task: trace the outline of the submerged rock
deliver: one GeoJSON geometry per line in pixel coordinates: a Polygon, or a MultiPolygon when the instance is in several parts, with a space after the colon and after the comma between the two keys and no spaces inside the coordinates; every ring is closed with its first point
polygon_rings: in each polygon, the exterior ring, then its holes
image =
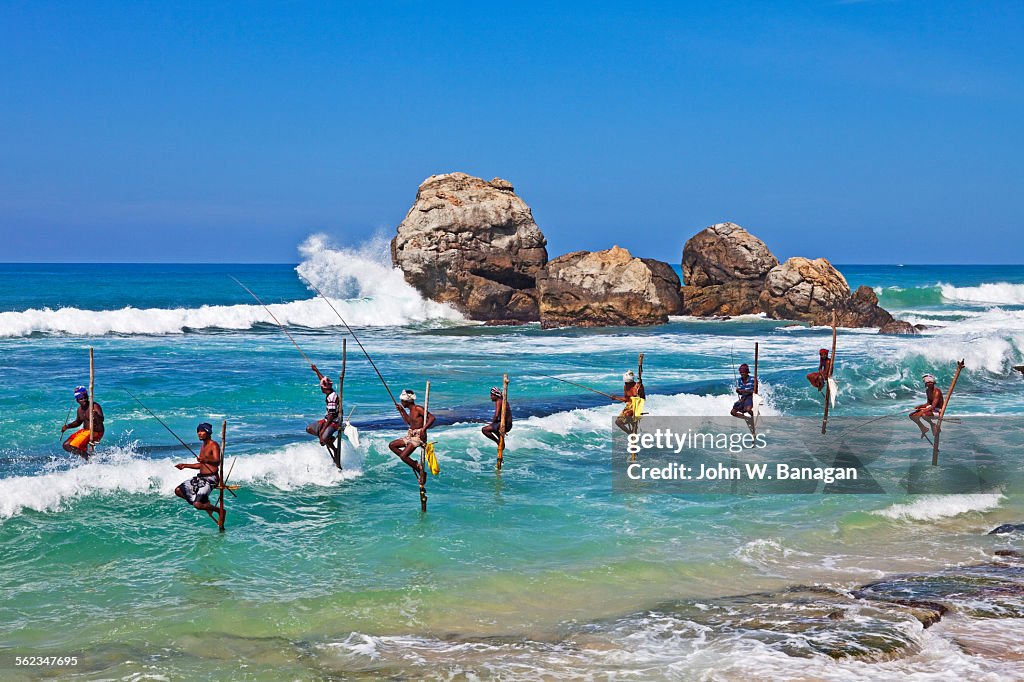
{"type": "Polygon", "coordinates": [[[735,223],[726,222],[710,226],[690,238],[684,246],[681,265],[684,286],[682,290],[682,310],[684,314],[701,316],[750,314],[760,312],[759,299],[767,273],[778,264],[778,260],[764,243],[735,223]]]}
{"type": "Polygon", "coordinates": [[[1007,534],[1015,532],[1024,532],[1024,524],[1002,524],[989,532],[988,535],[997,534],[1007,534]]]}
{"type": "Polygon", "coordinates": [[[915,335],[920,333],[917,326],[902,320],[894,320],[881,326],[878,333],[884,334],[905,335],[915,335]]]}
{"type": "Polygon", "coordinates": [[[679,278],[669,264],[655,260],[634,257],[626,250],[616,246],[608,250],[595,252],[579,251],[561,256],[549,262],[537,279],[541,323],[543,327],[574,326],[588,327],[617,325],[630,326],[660,324],[668,321],[668,316],[680,312],[679,278]]]}
{"type": "Polygon", "coordinates": [[[539,319],[535,278],[547,262],[546,239],[534,220],[529,206],[515,194],[512,184],[499,178],[488,181],[459,172],[428,177],[419,187],[415,201],[400,225],[391,246],[393,264],[401,269],[407,281],[429,299],[451,305],[473,320],[502,320],[535,321],[539,319]]]}

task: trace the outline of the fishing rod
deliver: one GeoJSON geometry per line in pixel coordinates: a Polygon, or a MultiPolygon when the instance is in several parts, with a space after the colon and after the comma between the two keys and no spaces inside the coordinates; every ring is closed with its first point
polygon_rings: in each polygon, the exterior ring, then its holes
{"type": "Polygon", "coordinates": [[[313,369],[319,373],[315,365],[301,349],[297,343],[281,322],[277,318],[263,301],[250,289],[236,278],[234,276],[230,276],[235,282],[249,293],[266,311],[294,345],[296,349],[313,369]]]}
{"type": "MultiPolygon", "coordinates": [[[[66,425],[70,416],[73,406],[70,406],[66,414],[65,419],[62,425],[62,427],[66,425]]],[[[58,440],[58,444],[62,443],[63,438],[64,430],[62,430],[59,435],[58,440]]]]}
{"type": "Polygon", "coordinates": [[[299,274],[299,277],[311,287],[329,306],[334,311],[362,351],[376,373],[396,407],[398,403],[382,375],[363,345],[358,338],[355,333],[339,312],[326,296],[307,278],[299,274]]]}
{"type": "Polygon", "coordinates": [[[154,413],[147,407],[133,394],[128,389],[124,389],[142,408],[154,418],[173,436],[177,439],[179,443],[195,456],[199,459],[198,455],[194,452],[190,446],[184,441],[165,423],[154,413]]]}
{"type": "Polygon", "coordinates": [[[627,402],[624,400],[616,396],[594,389],[590,387],[554,376],[537,373],[541,376],[559,381],[593,392],[619,402],[627,402]]]}
{"type": "MultiPolygon", "coordinates": [[[[873,418],[861,423],[846,428],[837,435],[841,436],[849,431],[856,431],[868,425],[884,419],[887,419],[907,414],[906,408],[899,411],[873,418]]],[[[944,421],[950,421],[955,418],[945,418],[944,421]]],[[[951,423],[960,423],[959,421],[951,423]]]]}

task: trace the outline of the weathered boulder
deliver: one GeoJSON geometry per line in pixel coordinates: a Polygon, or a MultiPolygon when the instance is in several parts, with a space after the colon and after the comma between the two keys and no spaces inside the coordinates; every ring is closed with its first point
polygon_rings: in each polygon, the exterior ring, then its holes
{"type": "Polygon", "coordinates": [[[765,286],[760,296],[760,308],[771,318],[805,321],[815,325],[831,325],[832,315],[836,311],[838,327],[882,327],[893,322],[892,316],[878,305],[877,295],[870,287],[862,286],[852,293],[843,275],[836,270],[826,258],[811,260],[801,257],[793,257],[770,271],[765,280],[765,286]]]}
{"type": "Polygon", "coordinates": [[[682,257],[682,270],[684,286],[682,290],[682,311],[686,314],[701,316],[746,314],[760,312],[760,296],[767,273],[779,262],[764,243],[736,224],[726,222],[710,226],[689,239],[684,246],[682,257]]]}
{"type": "Polygon", "coordinates": [[[680,281],[674,270],[666,263],[657,260],[634,257],[626,250],[616,246],[608,250],[596,252],[580,251],[564,255],[550,261],[537,280],[542,327],[575,326],[600,326],[617,325],[630,326],[660,324],[668,321],[668,316],[680,312],[680,281]]]}
{"type": "Polygon", "coordinates": [[[515,193],[512,184],[499,178],[488,181],[460,172],[428,177],[419,187],[415,201],[398,228],[391,245],[393,264],[401,269],[407,282],[431,300],[450,304],[473,320],[493,320],[535,321],[539,319],[535,278],[547,262],[546,239],[534,221],[530,208],[515,193]]]}
{"type": "Polygon", "coordinates": [[[879,330],[880,334],[905,335],[915,335],[920,333],[917,326],[902,320],[894,320],[881,326],[879,330]]]}

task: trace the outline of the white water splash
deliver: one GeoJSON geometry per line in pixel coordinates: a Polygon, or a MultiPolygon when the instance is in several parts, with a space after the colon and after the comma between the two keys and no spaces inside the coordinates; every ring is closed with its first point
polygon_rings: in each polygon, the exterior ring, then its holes
{"type": "MultiPolygon", "coordinates": [[[[16,516],[27,510],[46,512],[62,511],[81,498],[94,495],[131,494],[153,494],[174,500],[174,489],[197,472],[193,470],[178,471],[174,466],[175,462],[188,461],[187,456],[161,459],[144,459],[132,448],[101,448],[90,462],[76,462],[69,468],[31,476],[21,476],[0,479],[0,521],[16,516]]],[[[363,454],[342,441],[342,471],[335,468],[324,449],[315,443],[297,443],[269,453],[237,457],[230,478],[231,483],[266,486],[288,491],[305,486],[329,486],[362,475],[363,454]]],[[[225,464],[230,467],[235,459],[229,454],[225,464]]]]}
{"type": "Polygon", "coordinates": [[[877,515],[900,521],[932,521],[944,518],[953,517],[972,512],[985,512],[998,507],[1004,498],[1002,494],[987,494],[947,495],[924,496],[912,502],[904,504],[895,504],[885,509],[872,512],[877,515]]]}
{"type": "MultiPolygon", "coordinates": [[[[449,306],[424,299],[382,255],[382,237],[355,249],[335,249],[330,247],[324,235],[314,235],[299,247],[305,260],[295,270],[320,288],[349,324],[357,326],[401,326],[435,320],[463,320],[462,315],[449,306]]],[[[206,305],[196,308],[124,308],[116,310],[83,310],[78,308],[38,309],[0,313],[0,338],[21,337],[36,333],[99,336],[108,334],[153,335],[181,334],[191,329],[247,330],[258,324],[274,324],[272,316],[260,305],[206,305]]],[[[325,302],[316,298],[269,305],[270,310],[281,323],[311,328],[325,328],[340,325],[338,317],[325,302]]]]}

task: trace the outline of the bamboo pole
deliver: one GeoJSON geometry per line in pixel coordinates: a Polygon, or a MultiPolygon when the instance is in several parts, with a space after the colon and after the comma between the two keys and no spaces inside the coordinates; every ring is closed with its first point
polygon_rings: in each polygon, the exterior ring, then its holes
{"type": "Polygon", "coordinates": [[[938,463],[939,445],[939,441],[942,422],[950,401],[961,371],[965,366],[965,360],[961,359],[957,364],[957,368],[949,389],[947,393],[937,422],[935,426],[933,442],[933,448],[932,465],[936,467],[938,463]]]}
{"type": "Polygon", "coordinates": [[[506,422],[508,387],[509,383],[508,374],[503,374],[502,397],[502,404],[500,412],[499,435],[499,440],[497,448],[496,470],[500,473],[503,463],[503,452],[505,448],[506,422]]]}
{"type": "MultiPolygon", "coordinates": [[[[638,353],[638,370],[637,375],[638,383],[642,385],[643,367],[644,353],[638,353]]],[[[633,425],[633,432],[634,434],[638,432],[640,419],[642,415],[636,414],[638,415],[633,415],[634,420],[633,425]]]]}
{"type": "Polygon", "coordinates": [[[421,432],[423,436],[422,450],[420,460],[422,471],[422,477],[419,481],[419,486],[421,506],[421,511],[426,513],[427,507],[427,497],[425,489],[426,471],[426,459],[425,455],[428,438],[426,431],[426,427],[428,415],[430,388],[430,382],[429,379],[426,383],[423,411],[423,424],[421,432]]]}
{"type": "Polygon", "coordinates": [[[219,532],[225,532],[224,518],[225,520],[224,493],[226,487],[226,483],[224,475],[224,468],[226,441],[226,420],[223,420],[222,426],[220,454],[218,468],[219,491],[220,491],[218,503],[219,513],[218,522],[219,532]]]}
{"type": "Polygon", "coordinates": [[[831,388],[829,381],[833,374],[837,339],[837,314],[834,308],[832,319],[832,340],[831,353],[828,364],[825,380],[826,384],[825,391],[825,401],[823,418],[821,430],[821,434],[826,434],[830,406],[831,388]]]}
{"type": "Polygon", "coordinates": [[[758,394],[759,385],[758,381],[759,359],[759,343],[755,341],[755,355],[754,378],[754,394],[758,394]]]}
{"type": "Polygon", "coordinates": [[[89,399],[88,403],[89,415],[89,435],[86,448],[87,455],[94,455],[94,444],[93,442],[94,436],[94,350],[91,346],[89,349],[89,399]]]}
{"type": "Polygon", "coordinates": [[[344,432],[344,414],[343,393],[347,362],[347,338],[343,336],[342,363],[342,368],[339,376],[338,395],[338,430],[336,436],[336,452],[335,463],[338,469],[342,469],[341,462],[341,449],[344,432]]]}
{"type": "Polygon", "coordinates": [[[755,409],[755,399],[758,395],[759,391],[759,379],[758,375],[759,369],[759,342],[755,342],[754,386],[751,397],[751,432],[756,435],[756,424],[759,414],[755,409]]]}

